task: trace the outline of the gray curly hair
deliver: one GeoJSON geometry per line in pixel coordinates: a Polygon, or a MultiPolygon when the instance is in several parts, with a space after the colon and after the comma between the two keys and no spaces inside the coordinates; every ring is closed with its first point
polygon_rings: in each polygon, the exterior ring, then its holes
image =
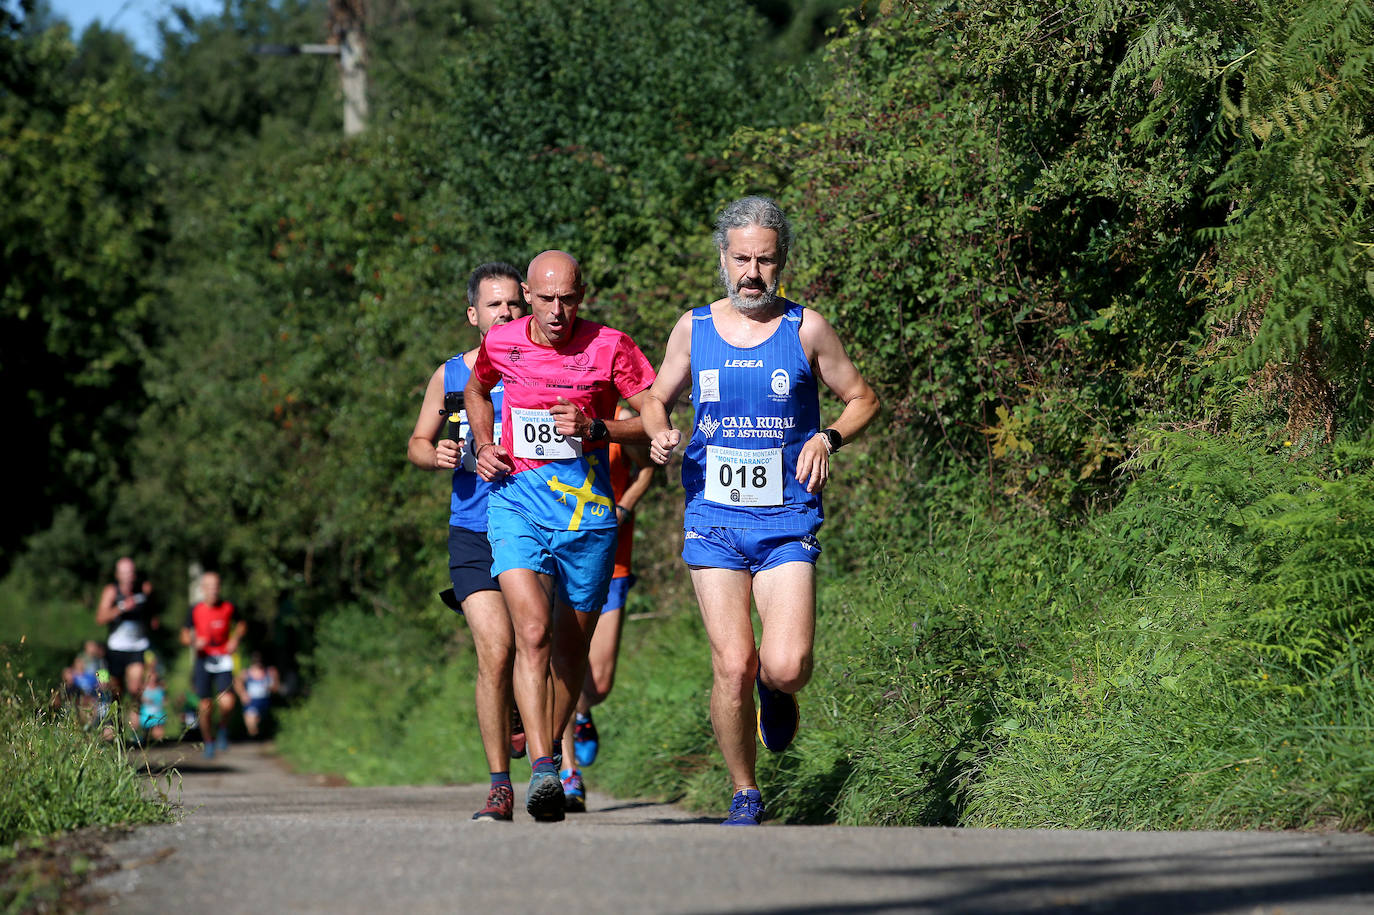
{"type": "Polygon", "coordinates": [[[719,251],[724,252],[727,245],[727,235],[730,230],[755,226],[776,231],[778,238],[779,267],[786,264],[793,237],[791,224],[773,199],[760,196],[749,196],[735,200],[726,206],[718,215],[713,237],[719,251]]]}

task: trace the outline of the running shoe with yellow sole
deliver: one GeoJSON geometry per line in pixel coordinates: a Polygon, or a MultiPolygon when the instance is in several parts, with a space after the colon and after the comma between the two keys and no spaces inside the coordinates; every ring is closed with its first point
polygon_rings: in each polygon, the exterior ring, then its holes
{"type": "Polygon", "coordinates": [[[789,746],[797,732],[799,724],[799,707],[793,695],[766,687],[760,678],[755,677],[758,694],[757,721],[757,732],[760,740],[767,749],[774,752],[781,752],[789,746]]]}
{"type": "Polygon", "coordinates": [[[570,813],[582,813],[586,811],[586,793],[582,778],[578,770],[570,770],[562,775],[561,782],[565,797],[565,810],[570,813]]]}

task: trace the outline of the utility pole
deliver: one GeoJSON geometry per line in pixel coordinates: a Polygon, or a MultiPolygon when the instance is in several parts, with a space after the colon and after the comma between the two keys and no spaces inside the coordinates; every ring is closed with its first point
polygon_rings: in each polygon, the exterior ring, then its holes
{"type": "Polygon", "coordinates": [[[365,129],[368,113],[366,65],[367,66],[364,0],[330,0],[331,38],[339,45],[341,87],[343,98],[343,116],[345,137],[356,135],[365,129]]]}
{"type": "Polygon", "coordinates": [[[367,98],[365,12],[365,0],[329,0],[329,39],[327,44],[276,45],[255,45],[252,53],[265,56],[326,55],[339,57],[340,85],[343,100],[343,123],[345,136],[355,136],[365,129],[369,111],[367,98]]]}

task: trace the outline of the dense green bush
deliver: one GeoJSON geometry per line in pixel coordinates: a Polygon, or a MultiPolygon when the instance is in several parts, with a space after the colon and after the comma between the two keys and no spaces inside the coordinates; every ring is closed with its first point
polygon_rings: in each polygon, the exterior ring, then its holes
{"type": "Polygon", "coordinates": [[[312,693],[304,707],[281,710],[278,746],[288,759],[311,770],[338,774],[357,784],[396,784],[422,782],[468,782],[485,780],[487,772],[479,738],[473,700],[476,665],[465,628],[445,643],[438,642],[422,627],[412,621],[345,607],[321,622],[314,652],[305,672],[312,693]]]}

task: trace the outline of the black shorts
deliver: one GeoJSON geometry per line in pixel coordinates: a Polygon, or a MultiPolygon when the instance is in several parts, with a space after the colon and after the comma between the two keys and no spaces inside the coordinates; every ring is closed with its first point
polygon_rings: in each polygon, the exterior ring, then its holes
{"type": "Polygon", "coordinates": [[[202,699],[209,699],[215,697],[231,688],[233,679],[232,665],[226,670],[218,672],[211,672],[205,668],[205,656],[198,656],[193,664],[192,679],[193,688],[197,696],[202,699]]]}
{"type": "Polygon", "coordinates": [[[106,648],[106,665],[112,678],[117,679],[122,682],[128,667],[134,664],[145,664],[145,651],[123,651],[106,648]]]}
{"type": "Polygon", "coordinates": [[[491,576],[492,558],[491,547],[486,533],[449,526],[450,578],[456,598],[461,602],[476,591],[499,590],[499,583],[491,576]]]}

